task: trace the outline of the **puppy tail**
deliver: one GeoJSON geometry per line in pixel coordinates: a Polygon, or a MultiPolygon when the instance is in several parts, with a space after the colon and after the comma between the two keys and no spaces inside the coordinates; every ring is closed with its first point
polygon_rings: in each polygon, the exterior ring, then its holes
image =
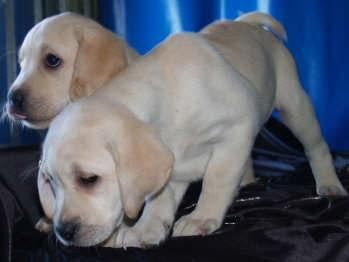
{"type": "Polygon", "coordinates": [[[252,25],[256,25],[264,27],[267,30],[272,32],[278,38],[284,40],[282,41],[287,41],[287,35],[286,31],[281,23],[280,23],[270,15],[260,12],[250,12],[243,15],[242,15],[235,20],[236,21],[244,22],[252,25]]]}

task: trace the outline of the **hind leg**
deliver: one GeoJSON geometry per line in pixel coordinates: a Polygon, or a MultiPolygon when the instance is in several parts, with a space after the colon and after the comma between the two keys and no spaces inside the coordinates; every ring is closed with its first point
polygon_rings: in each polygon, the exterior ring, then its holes
{"type": "Polygon", "coordinates": [[[319,195],[346,195],[347,193],[340,182],[335,172],[330,152],[327,144],[322,136],[319,124],[316,118],[311,102],[298,81],[298,77],[294,69],[287,71],[288,75],[283,84],[278,91],[277,96],[277,106],[280,111],[283,122],[289,127],[296,137],[300,140],[304,147],[305,152],[310,164],[316,183],[316,190],[319,195]]]}

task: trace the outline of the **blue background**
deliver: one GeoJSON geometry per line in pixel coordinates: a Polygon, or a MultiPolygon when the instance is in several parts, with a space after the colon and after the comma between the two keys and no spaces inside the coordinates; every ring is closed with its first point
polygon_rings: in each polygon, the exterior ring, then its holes
{"type": "MultiPolygon", "coordinates": [[[[6,119],[0,122],[0,147],[38,144],[43,136],[36,131],[18,126],[14,128],[16,135],[11,134],[10,130],[13,128],[6,119]]],[[[34,24],[33,5],[32,1],[14,0],[15,31],[16,46],[19,47],[23,40],[26,34],[34,24]]],[[[4,2],[0,0],[0,110],[2,110],[5,102],[8,88],[7,84],[6,65],[6,57],[9,52],[15,52],[18,50],[6,50],[6,42],[5,17],[4,2]]]]}
{"type": "Polygon", "coordinates": [[[100,1],[101,22],[110,29],[119,33],[133,46],[143,54],[171,33],[178,31],[198,31],[205,25],[217,19],[234,19],[242,13],[257,10],[270,13],[284,25],[287,31],[288,39],[287,45],[295,57],[299,70],[302,84],[310,96],[313,103],[325,137],[331,148],[337,150],[349,150],[349,118],[347,114],[349,110],[347,79],[346,78],[349,74],[349,36],[348,32],[349,22],[349,1],[345,0],[256,0],[153,0],[146,1],[128,0],[100,1]]]}
{"type": "MultiPolygon", "coordinates": [[[[207,24],[218,19],[233,19],[245,12],[259,10],[270,13],[284,25],[288,34],[288,40],[287,45],[295,57],[299,70],[302,84],[310,96],[313,103],[325,137],[332,150],[349,150],[349,141],[348,137],[349,121],[347,114],[349,110],[348,91],[346,78],[349,73],[349,36],[348,32],[349,20],[349,1],[344,0],[220,0],[104,0],[99,2],[100,16],[100,22],[123,37],[143,55],[171,33],[181,31],[197,31],[207,24]]],[[[18,42],[21,42],[27,29],[32,26],[33,20],[28,11],[32,9],[31,1],[20,1],[16,0],[16,22],[20,25],[17,34],[18,42]]],[[[2,57],[4,50],[4,44],[3,11],[0,5],[0,83],[2,88],[0,92],[2,96],[6,93],[6,76],[4,68],[5,61],[2,57]]],[[[11,144],[6,124],[3,124],[0,134],[0,144],[11,144]]],[[[32,134],[24,133],[21,137],[21,143],[37,143],[37,137],[32,134]]]]}
{"type": "MultiPolygon", "coordinates": [[[[7,53],[5,41],[5,25],[4,20],[5,22],[4,16],[5,18],[4,8],[0,8],[0,88],[0,96],[2,101],[4,100],[2,99],[6,96],[7,90],[7,86],[6,65],[6,57],[7,53]]],[[[4,120],[1,124],[0,135],[0,144],[4,144],[9,143],[9,142],[11,138],[10,136],[8,123],[4,120]]],[[[0,7],[2,7],[2,2],[0,2],[0,7]]],[[[0,103],[0,106],[2,106],[2,103],[0,103]]]]}

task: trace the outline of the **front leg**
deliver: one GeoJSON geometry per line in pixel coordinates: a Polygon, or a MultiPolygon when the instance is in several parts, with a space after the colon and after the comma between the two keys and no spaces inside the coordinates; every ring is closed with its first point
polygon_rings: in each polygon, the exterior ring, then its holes
{"type": "Polygon", "coordinates": [[[256,178],[254,172],[253,165],[253,161],[251,157],[252,156],[250,156],[248,161],[246,165],[245,172],[243,175],[240,185],[240,188],[249,184],[256,182],[256,178]]]}
{"type": "Polygon", "coordinates": [[[199,200],[196,207],[193,212],[188,215],[184,216],[177,221],[174,227],[173,236],[204,235],[211,233],[220,227],[223,221],[227,209],[233,200],[238,191],[242,176],[245,172],[247,167],[251,164],[249,158],[254,138],[252,126],[244,125],[233,128],[235,129],[221,143],[217,145],[210,160],[203,180],[202,189],[199,200]]]}
{"type": "Polygon", "coordinates": [[[106,246],[113,247],[146,247],[156,245],[158,245],[166,239],[173,223],[176,210],[188,186],[188,183],[170,182],[158,195],[146,202],[144,210],[141,216],[134,226],[130,227],[122,225],[112,238],[112,241],[108,241],[106,246]]]}

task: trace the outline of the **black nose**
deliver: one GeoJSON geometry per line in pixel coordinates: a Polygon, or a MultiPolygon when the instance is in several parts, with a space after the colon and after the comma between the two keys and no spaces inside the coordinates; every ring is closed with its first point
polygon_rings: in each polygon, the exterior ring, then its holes
{"type": "Polygon", "coordinates": [[[8,94],[8,100],[10,104],[11,107],[17,112],[23,112],[25,96],[23,90],[19,89],[12,91],[8,94]]]}
{"type": "Polygon", "coordinates": [[[56,227],[55,228],[55,233],[59,235],[60,237],[69,242],[73,241],[76,234],[78,230],[78,224],[76,223],[68,222],[70,223],[66,222],[65,223],[61,223],[56,227]]]}

